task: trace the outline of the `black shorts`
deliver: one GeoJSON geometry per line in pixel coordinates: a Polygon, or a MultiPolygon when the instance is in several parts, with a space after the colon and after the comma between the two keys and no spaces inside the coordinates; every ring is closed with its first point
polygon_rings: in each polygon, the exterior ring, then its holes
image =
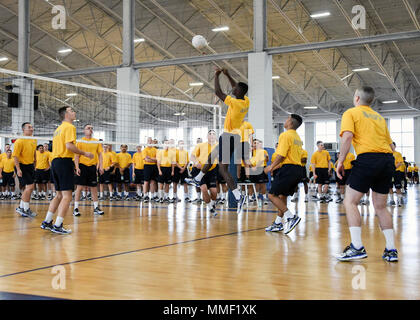
{"type": "Polygon", "coordinates": [[[75,175],[75,184],[78,185],[82,186],[93,187],[97,186],[97,172],[96,165],[88,166],[87,166],[83,164],[79,164],[80,174],[80,176],[75,175]]]}
{"type": "Polygon", "coordinates": [[[351,173],[347,180],[347,184],[353,189],[362,193],[367,193],[370,188],[375,193],[385,194],[389,193],[389,190],[392,186],[392,180],[395,170],[394,158],[392,154],[380,153],[365,153],[357,156],[356,160],[352,162],[353,165],[351,173]]]}
{"type": "Polygon", "coordinates": [[[413,172],[413,177],[418,179],[419,177],[419,173],[417,172],[413,172]]]}
{"type": "Polygon", "coordinates": [[[243,167],[241,166],[240,172],[240,176],[238,178],[238,182],[240,183],[245,181],[247,177],[246,176],[245,167],[243,167]]]}
{"type": "Polygon", "coordinates": [[[115,182],[118,183],[130,183],[130,172],[129,168],[126,168],[124,169],[122,175],[119,169],[118,167],[115,172],[115,182]]]}
{"type": "Polygon", "coordinates": [[[15,185],[15,178],[13,177],[14,173],[15,172],[5,173],[7,172],[2,172],[2,179],[3,181],[1,186],[5,187],[7,186],[14,187],[15,185]]]}
{"type": "Polygon", "coordinates": [[[310,170],[309,174],[309,178],[310,180],[313,176],[313,172],[314,171],[310,170]]]}
{"type": "Polygon", "coordinates": [[[24,187],[24,186],[33,184],[34,182],[34,172],[35,172],[33,164],[20,164],[20,169],[22,173],[22,177],[18,177],[20,187],[24,187]]]}
{"type": "Polygon", "coordinates": [[[316,184],[320,184],[323,185],[328,184],[330,183],[329,179],[328,168],[315,168],[315,172],[317,176],[316,180],[316,184]]]}
{"type": "Polygon", "coordinates": [[[152,180],[156,181],[157,180],[158,172],[157,165],[153,165],[145,164],[143,174],[144,172],[144,180],[145,182],[149,182],[152,180]]]}
{"type": "Polygon", "coordinates": [[[209,171],[203,176],[201,180],[200,185],[206,185],[208,189],[217,187],[217,175],[216,168],[212,169],[214,170],[209,171]]]}
{"type": "Polygon", "coordinates": [[[396,189],[401,189],[402,187],[402,182],[404,179],[404,172],[396,171],[394,173],[393,180],[393,184],[396,189]]]}
{"type": "Polygon", "coordinates": [[[191,177],[193,178],[197,176],[201,170],[195,167],[194,166],[191,170],[191,177]]]}
{"type": "Polygon", "coordinates": [[[226,184],[226,182],[223,176],[221,175],[219,165],[217,165],[214,170],[216,170],[217,182],[217,183],[222,184],[226,184]]]}
{"type": "Polygon", "coordinates": [[[134,184],[143,184],[144,182],[144,169],[137,169],[133,170],[135,171],[134,173],[135,175],[134,184]]]}
{"type": "Polygon", "coordinates": [[[275,176],[276,176],[280,169],[278,168],[279,169],[275,169],[271,175],[271,181],[274,181],[275,176]]]}
{"type": "Polygon", "coordinates": [[[305,183],[309,182],[309,177],[308,179],[307,174],[306,167],[304,166],[302,166],[302,175],[301,182],[305,183]]]}
{"type": "Polygon", "coordinates": [[[172,182],[172,177],[171,172],[172,174],[172,168],[170,167],[161,167],[162,176],[158,174],[158,175],[157,179],[158,183],[171,184],[172,182]]]}
{"type": "Polygon", "coordinates": [[[50,171],[48,170],[36,169],[35,171],[34,180],[36,183],[41,184],[46,184],[50,179],[50,171]]]}
{"type": "Polygon", "coordinates": [[[74,188],[74,164],[71,158],[54,158],[51,165],[51,170],[56,191],[72,191],[74,188]]]}
{"type": "Polygon", "coordinates": [[[347,184],[347,181],[351,173],[351,169],[346,169],[343,177],[341,180],[337,175],[337,183],[342,186],[347,184]]]}
{"type": "Polygon", "coordinates": [[[252,183],[262,184],[263,183],[268,183],[268,178],[267,174],[264,173],[264,168],[262,167],[256,168],[256,171],[252,170],[251,169],[250,175],[250,179],[252,183]]]}
{"type": "Polygon", "coordinates": [[[218,152],[219,154],[219,163],[224,164],[230,164],[232,155],[235,154],[234,164],[241,164],[241,160],[245,157],[242,153],[241,139],[241,135],[223,132],[219,138],[218,152]]]}
{"type": "Polygon", "coordinates": [[[278,196],[278,195],[289,196],[293,195],[298,185],[301,180],[301,174],[302,170],[300,165],[286,164],[279,168],[271,184],[271,188],[269,192],[271,194],[278,196]]]}
{"type": "Polygon", "coordinates": [[[114,180],[114,174],[112,174],[113,168],[108,169],[110,170],[104,170],[104,174],[100,175],[99,178],[99,183],[102,184],[112,184],[114,180]]]}
{"type": "Polygon", "coordinates": [[[175,176],[174,174],[173,182],[182,184],[186,184],[185,179],[188,178],[188,172],[187,168],[181,173],[180,174],[181,169],[175,167],[175,176]],[[177,173],[177,168],[178,170],[178,172],[177,173]],[[179,175],[179,177],[177,176],[176,175],[179,175]]]}
{"type": "Polygon", "coordinates": [[[407,172],[407,178],[410,179],[412,178],[412,172],[407,172]]]}
{"type": "Polygon", "coordinates": [[[250,146],[249,142],[245,141],[247,142],[242,142],[242,160],[249,160],[250,158],[250,146]]]}

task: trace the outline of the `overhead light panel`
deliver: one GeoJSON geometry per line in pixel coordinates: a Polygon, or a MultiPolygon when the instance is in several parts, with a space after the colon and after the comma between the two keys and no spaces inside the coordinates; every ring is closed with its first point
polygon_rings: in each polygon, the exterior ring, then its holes
{"type": "Polygon", "coordinates": [[[179,113],[176,113],[173,115],[178,116],[183,116],[186,114],[183,112],[179,113]]]}
{"type": "Polygon", "coordinates": [[[66,96],[69,97],[77,96],[79,94],[75,93],[67,93],[66,96]]]}
{"type": "Polygon", "coordinates": [[[146,40],[143,38],[136,38],[135,40],[134,38],[134,43],[138,43],[143,42],[146,40]]]}
{"type": "Polygon", "coordinates": [[[385,104],[389,104],[396,103],[399,101],[397,100],[391,100],[387,101],[384,101],[381,103],[385,104]]]}
{"type": "Polygon", "coordinates": [[[319,107],[315,106],[305,106],[304,109],[316,109],[319,107]]]}
{"type": "Polygon", "coordinates": [[[201,82],[193,82],[188,84],[191,86],[203,86],[203,83],[201,82]]]}
{"type": "Polygon", "coordinates": [[[68,48],[64,49],[62,49],[58,50],[58,53],[65,54],[63,53],[68,53],[72,52],[72,49],[68,48]]]}
{"type": "Polygon", "coordinates": [[[319,18],[323,17],[330,16],[330,12],[319,12],[321,13],[316,13],[309,16],[312,18],[319,18]]]}
{"type": "Polygon", "coordinates": [[[272,76],[272,79],[280,79],[280,76],[276,75],[277,76],[272,76]]]}
{"type": "Polygon", "coordinates": [[[213,32],[228,31],[229,29],[229,27],[227,26],[221,26],[223,27],[219,27],[212,29],[213,32]]]}
{"type": "Polygon", "coordinates": [[[7,57],[0,57],[0,62],[5,62],[9,60],[9,58],[7,57]]]}
{"type": "Polygon", "coordinates": [[[351,70],[354,72],[368,71],[371,69],[369,68],[359,68],[351,70]]]}

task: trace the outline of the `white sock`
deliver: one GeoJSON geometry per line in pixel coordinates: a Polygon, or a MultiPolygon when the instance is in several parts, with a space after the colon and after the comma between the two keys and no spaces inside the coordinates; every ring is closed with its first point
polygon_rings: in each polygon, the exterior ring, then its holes
{"type": "Polygon", "coordinates": [[[168,197],[168,193],[164,192],[164,199],[167,199],[168,197]]]}
{"type": "Polygon", "coordinates": [[[122,192],[118,192],[118,194],[121,198],[122,195],[122,192]]]}
{"type": "Polygon", "coordinates": [[[15,191],[11,192],[12,196],[15,196],[15,192],[13,192],[15,191]]]}
{"type": "Polygon", "coordinates": [[[222,191],[220,198],[223,200],[225,199],[225,195],[222,191]]]}
{"type": "Polygon", "coordinates": [[[79,207],[79,203],[80,202],[76,201],[74,203],[74,209],[78,209],[79,207]]]}
{"type": "Polygon", "coordinates": [[[296,191],[293,195],[293,198],[297,198],[298,197],[298,193],[296,191]]]}
{"type": "Polygon", "coordinates": [[[349,227],[350,232],[351,236],[351,241],[353,245],[356,249],[361,249],[359,248],[363,247],[361,236],[361,227],[349,227]]]}
{"type": "Polygon", "coordinates": [[[97,202],[93,202],[94,209],[98,208],[99,203],[97,202]]]}
{"type": "Polygon", "coordinates": [[[291,210],[288,210],[284,213],[284,218],[286,219],[295,217],[293,216],[295,215],[291,212],[289,211],[291,210]]]}
{"type": "Polygon", "coordinates": [[[202,177],[205,175],[201,170],[196,177],[194,179],[197,181],[201,181],[202,177]]]}
{"type": "Polygon", "coordinates": [[[23,209],[24,207],[24,202],[22,199],[20,202],[20,206],[19,207],[23,209]]]}
{"type": "Polygon", "coordinates": [[[141,190],[138,189],[137,191],[137,195],[140,196],[141,196],[141,190]]]}
{"type": "Polygon", "coordinates": [[[197,199],[201,199],[201,193],[197,193],[197,199]]]}
{"type": "Polygon", "coordinates": [[[53,213],[49,211],[48,211],[46,215],[45,221],[48,223],[50,223],[53,219],[54,213],[53,213]]]}
{"type": "Polygon", "coordinates": [[[386,241],[386,247],[388,250],[397,249],[395,248],[394,239],[394,233],[393,229],[387,229],[383,230],[383,231],[386,241]]]}
{"type": "Polygon", "coordinates": [[[163,195],[163,191],[161,190],[160,189],[158,193],[159,195],[160,200],[161,199],[163,195]]]}
{"type": "Polygon", "coordinates": [[[215,206],[215,201],[214,200],[210,200],[210,205],[211,207],[215,206]]]}
{"type": "Polygon", "coordinates": [[[82,191],[82,196],[85,197],[86,197],[86,191],[82,191]]]}
{"type": "Polygon", "coordinates": [[[103,192],[100,192],[99,195],[101,197],[103,197],[103,192]]]}
{"type": "Polygon", "coordinates": [[[155,197],[159,196],[158,195],[158,192],[154,192],[153,195],[155,197]]]}
{"type": "Polygon", "coordinates": [[[53,196],[55,197],[56,196],[56,192],[53,192],[53,196]]]}
{"type": "Polygon", "coordinates": [[[280,224],[282,222],[282,218],[279,216],[277,216],[275,220],[276,225],[277,224],[280,224]]]}
{"type": "Polygon", "coordinates": [[[232,191],[234,195],[236,200],[239,200],[241,195],[241,192],[239,188],[236,189],[232,191]]]}
{"type": "Polygon", "coordinates": [[[23,208],[25,211],[29,209],[29,202],[23,202],[23,208]]]}
{"type": "Polygon", "coordinates": [[[402,203],[402,194],[397,194],[397,196],[398,202],[402,203]]]}
{"type": "Polygon", "coordinates": [[[60,227],[62,224],[64,220],[64,219],[63,217],[59,217],[59,215],[56,219],[55,224],[53,224],[57,227],[60,227]]]}

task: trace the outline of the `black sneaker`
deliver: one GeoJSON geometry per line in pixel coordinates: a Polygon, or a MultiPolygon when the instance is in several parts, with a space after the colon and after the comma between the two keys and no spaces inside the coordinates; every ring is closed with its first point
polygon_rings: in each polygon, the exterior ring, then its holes
{"type": "Polygon", "coordinates": [[[245,204],[246,198],[245,196],[241,194],[239,200],[237,200],[237,214],[238,214],[242,213],[244,202],[245,204]]]}
{"type": "Polygon", "coordinates": [[[382,258],[386,261],[391,262],[397,262],[398,260],[398,253],[396,249],[393,249],[389,250],[385,248],[382,258]]]}
{"type": "Polygon", "coordinates": [[[65,229],[63,226],[63,224],[62,224],[58,227],[54,225],[53,226],[51,230],[53,233],[64,234],[69,234],[73,231],[69,229],[65,229]]]}
{"type": "Polygon", "coordinates": [[[95,208],[94,209],[94,214],[97,215],[103,215],[104,214],[104,210],[103,212],[99,207],[95,208]]]}
{"type": "Polygon", "coordinates": [[[46,196],[45,195],[41,195],[40,200],[46,200],[46,196]]]}
{"type": "Polygon", "coordinates": [[[51,220],[49,223],[45,221],[43,221],[41,225],[41,228],[45,230],[50,230],[51,232],[53,227],[53,223],[51,220]]]}
{"type": "Polygon", "coordinates": [[[25,213],[28,217],[32,217],[33,218],[37,216],[38,215],[29,208],[26,210],[25,209],[25,213]]]}
{"type": "Polygon", "coordinates": [[[28,217],[28,215],[26,214],[24,209],[20,207],[17,207],[16,210],[16,212],[22,216],[23,217],[28,217]]]}
{"type": "Polygon", "coordinates": [[[81,196],[80,201],[86,201],[87,200],[86,196],[81,196]]]}
{"type": "Polygon", "coordinates": [[[81,215],[78,208],[75,208],[73,211],[73,215],[77,217],[81,215]]]}
{"type": "Polygon", "coordinates": [[[156,202],[163,203],[164,202],[163,198],[160,198],[159,201],[156,202]]]}
{"type": "Polygon", "coordinates": [[[338,256],[337,257],[338,260],[343,261],[348,261],[362,259],[367,258],[367,254],[365,248],[363,247],[359,248],[361,249],[356,249],[353,245],[352,243],[344,249],[343,253],[338,256]]]}
{"type": "Polygon", "coordinates": [[[144,203],[148,203],[149,202],[149,198],[147,195],[144,199],[144,203]]]}
{"type": "Polygon", "coordinates": [[[5,199],[3,195],[0,195],[0,200],[4,200],[5,199]]]}
{"type": "Polygon", "coordinates": [[[215,218],[217,216],[216,207],[214,206],[212,206],[210,210],[210,212],[215,218]]]}

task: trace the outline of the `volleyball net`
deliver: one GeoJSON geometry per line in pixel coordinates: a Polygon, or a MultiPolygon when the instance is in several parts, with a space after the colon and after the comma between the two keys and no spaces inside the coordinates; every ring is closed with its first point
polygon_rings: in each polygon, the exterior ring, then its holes
{"type": "Polygon", "coordinates": [[[19,138],[23,138],[21,127],[24,122],[30,122],[34,127],[34,133],[32,139],[37,139],[38,143],[47,143],[51,141],[55,130],[61,123],[58,112],[61,107],[72,107],[77,117],[73,124],[76,126],[78,140],[84,136],[83,129],[87,123],[94,127],[93,137],[101,140],[100,143],[111,145],[118,149],[123,143],[133,151],[137,145],[146,146],[148,136],[158,141],[157,146],[162,147],[164,141],[173,139],[175,145],[182,139],[186,148],[191,149],[196,143],[197,138],[202,138],[205,142],[208,130],[213,129],[218,133],[222,128],[222,117],[221,106],[214,104],[208,104],[192,101],[186,101],[119,90],[88,84],[46,77],[4,69],[0,69],[0,147],[19,138]]]}

